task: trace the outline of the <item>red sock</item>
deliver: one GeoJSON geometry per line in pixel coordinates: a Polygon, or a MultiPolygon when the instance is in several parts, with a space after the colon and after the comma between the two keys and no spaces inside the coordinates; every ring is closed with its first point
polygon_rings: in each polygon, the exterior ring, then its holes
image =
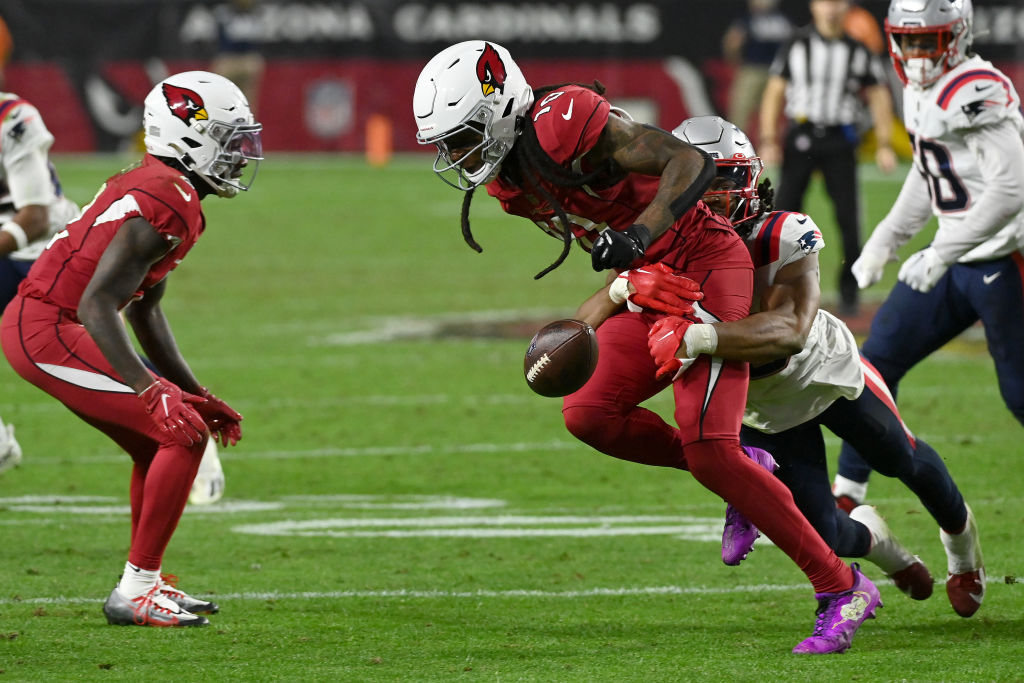
{"type": "Polygon", "coordinates": [[[773,475],[750,460],[736,442],[717,440],[695,442],[685,446],[686,460],[693,475],[701,484],[730,503],[751,520],[769,539],[795,562],[808,577],[817,593],[838,593],[850,589],[854,581],[852,570],[831,550],[798,509],[788,488],[773,475]]]}
{"type": "MultiPolygon", "coordinates": [[[[203,452],[201,447],[188,448],[176,445],[159,448],[145,475],[138,507],[138,520],[135,526],[128,562],[140,567],[161,567],[163,553],[175,529],[189,497],[192,482],[195,477],[203,452]]],[[[133,484],[133,509],[137,492],[133,484]]]]}

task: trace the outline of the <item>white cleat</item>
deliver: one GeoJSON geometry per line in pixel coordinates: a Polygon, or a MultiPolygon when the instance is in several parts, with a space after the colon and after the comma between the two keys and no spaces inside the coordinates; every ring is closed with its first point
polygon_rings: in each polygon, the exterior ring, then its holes
{"type": "Polygon", "coordinates": [[[983,563],[977,524],[971,508],[967,506],[967,520],[964,528],[960,533],[952,534],[940,529],[940,536],[947,555],[948,573],[946,584],[947,595],[955,612],[964,618],[971,617],[979,609],[984,597],[986,584],[986,577],[983,563]]]}
{"type": "Polygon", "coordinates": [[[873,563],[892,579],[897,588],[915,600],[924,600],[932,595],[934,580],[924,563],[916,556],[910,553],[895,536],[886,522],[872,505],[859,505],[849,513],[849,517],[867,527],[871,536],[871,547],[865,558],[873,563]]]}
{"type": "Polygon", "coordinates": [[[210,438],[204,453],[195,479],[190,492],[189,502],[195,505],[208,505],[217,501],[222,497],[225,487],[225,477],[219,457],[216,442],[213,438],[210,438]]]}
{"type": "Polygon", "coordinates": [[[836,501],[837,506],[849,514],[865,500],[868,486],[867,482],[856,482],[837,474],[835,477],[832,489],[833,496],[836,501]]]}
{"type": "Polygon", "coordinates": [[[213,614],[219,612],[219,607],[216,603],[192,597],[177,587],[178,576],[168,574],[161,574],[158,583],[158,593],[172,601],[182,609],[194,614],[213,614]]]}
{"type": "Polygon", "coordinates": [[[22,451],[20,446],[15,438],[13,425],[5,424],[0,420],[0,474],[19,465],[22,460],[22,451]]]}
{"type": "Polygon", "coordinates": [[[158,586],[154,586],[149,591],[135,598],[129,598],[123,595],[118,588],[114,589],[102,608],[109,624],[166,627],[185,627],[206,626],[210,623],[205,617],[196,615],[184,610],[168,598],[158,593],[158,586]]]}

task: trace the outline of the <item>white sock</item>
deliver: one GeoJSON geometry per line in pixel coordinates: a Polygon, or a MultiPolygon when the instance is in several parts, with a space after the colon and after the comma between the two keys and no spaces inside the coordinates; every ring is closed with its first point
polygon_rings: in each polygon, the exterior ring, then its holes
{"type": "Polygon", "coordinates": [[[142,569],[126,561],[125,568],[117,588],[121,594],[130,599],[132,599],[144,594],[154,587],[159,580],[160,574],[160,569],[148,570],[142,569]]]}
{"type": "Polygon", "coordinates": [[[868,482],[857,482],[849,479],[837,474],[835,477],[832,491],[835,498],[845,494],[859,504],[865,500],[868,486],[868,482]]]}

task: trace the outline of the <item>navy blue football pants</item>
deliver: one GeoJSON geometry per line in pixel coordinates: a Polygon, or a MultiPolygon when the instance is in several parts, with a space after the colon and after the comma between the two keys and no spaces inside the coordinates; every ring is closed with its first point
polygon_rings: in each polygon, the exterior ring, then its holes
{"type": "Polygon", "coordinates": [[[34,261],[25,261],[13,259],[6,257],[0,258],[0,313],[13,298],[21,281],[24,279],[34,261]]]}
{"type": "MultiPolygon", "coordinates": [[[[860,353],[877,368],[895,397],[900,381],[911,368],[979,320],[983,323],[989,351],[994,362],[1001,395],[1006,405],[1017,420],[1024,424],[1024,256],[1018,253],[992,261],[952,265],[933,290],[926,293],[918,293],[899,281],[873,319],[869,335],[860,353]]],[[[839,474],[854,481],[867,482],[872,467],[853,442],[847,442],[841,450],[838,466],[839,474]]]]}
{"type": "Polygon", "coordinates": [[[744,426],[741,432],[742,445],[759,447],[771,452],[781,467],[776,474],[792,492],[797,505],[826,542],[842,557],[864,557],[870,548],[870,536],[864,526],[851,520],[848,515],[837,507],[832,495],[822,427],[868,454],[872,466],[884,475],[900,479],[917,496],[942,529],[959,530],[966,521],[967,512],[961,495],[942,460],[931,446],[911,434],[900,417],[888,392],[868,381],[861,395],[855,400],[840,398],[815,419],[783,432],[768,434],[744,426]]]}

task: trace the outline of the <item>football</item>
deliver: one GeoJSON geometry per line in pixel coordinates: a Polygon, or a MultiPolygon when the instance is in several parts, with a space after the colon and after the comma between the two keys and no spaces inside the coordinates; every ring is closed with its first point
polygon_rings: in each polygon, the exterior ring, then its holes
{"type": "Polygon", "coordinates": [[[598,344],[594,329],[587,323],[573,319],[565,319],[549,323],[539,330],[531,340],[524,359],[524,373],[528,384],[533,391],[542,396],[553,397],[565,396],[578,390],[587,382],[595,370],[598,360],[598,344]]]}

